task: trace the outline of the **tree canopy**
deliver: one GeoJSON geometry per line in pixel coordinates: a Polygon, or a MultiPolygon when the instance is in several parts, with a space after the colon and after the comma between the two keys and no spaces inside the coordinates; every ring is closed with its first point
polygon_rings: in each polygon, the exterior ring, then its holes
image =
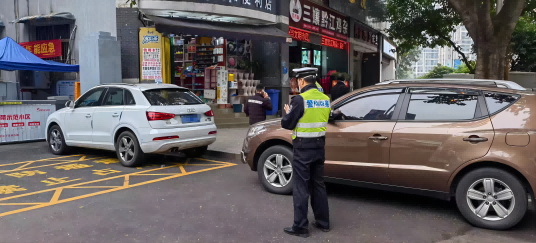
{"type": "Polygon", "coordinates": [[[460,24],[464,25],[475,44],[478,61],[475,67],[475,78],[503,79],[504,75],[506,55],[515,27],[521,15],[526,14],[534,15],[534,10],[536,6],[536,0],[506,0],[497,12],[496,0],[386,0],[389,18],[391,25],[387,31],[397,42],[398,47],[402,52],[417,46],[430,47],[450,45],[459,53],[468,68],[471,70],[471,66],[458,47],[450,38],[453,29],[460,24]]]}
{"type": "Polygon", "coordinates": [[[511,63],[511,70],[513,71],[536,72],[536,22],[532,15],[534,13],[526,14],[527,15],[521,17],[512,35],[510,51],[511,63]]]}
{"type": "Polygon", "coordinates": [[[400,79],[408,79],[412,77],[413,75],[412,64],[420,60],[419,56],[420,58],[421,50],[418,48],[414,48],[402,53],[398,52],[397,59],[398,66],[397,71],[397,77],[400,79]]]}

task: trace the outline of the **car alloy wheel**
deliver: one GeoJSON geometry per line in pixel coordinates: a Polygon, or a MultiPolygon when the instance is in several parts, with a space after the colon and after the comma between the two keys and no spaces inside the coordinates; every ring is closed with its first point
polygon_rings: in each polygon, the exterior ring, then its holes
{"type": "Polygon", "coordinates": [[[291,181],[292,177],[292,167],[291,163],[288,158],[281,154],[272,154],[265,161],[263,169],[265,178],[272,186],[277,187],[283,187],[287,185],[291,181]]]}
{"type": "Polygon", "coordinates": [[[509,216],[514,209],[515,203],[515,197],[513,192],[507,184],[499,180],[492,178],[485,178],[476,181],[470,186],[467,192],[467,202],[469,207],[473,213],[484,220],[493,221],[501,220],[509,216]]]}
{"type": "Polygon", "coordinates": [[[121,159],[125,162],[129,164],[134,159],[135,153],[135,149],[134,142],[132,138],[128,136],[123,136],[119,143],[119,152],[121,159]]]}
{"type": "Polygon", "coordinates": [[[62,141],[61,132],[57,129],[53,129],[50,133],[50,138],[49,136],[50,143],[49,141],[50,146],[53,151],[57,152],[61,150],[63,144],[62,141]]]}

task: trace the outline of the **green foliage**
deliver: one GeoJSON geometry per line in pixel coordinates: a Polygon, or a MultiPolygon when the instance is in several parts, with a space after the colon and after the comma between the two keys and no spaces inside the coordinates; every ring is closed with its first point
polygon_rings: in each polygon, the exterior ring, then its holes
{"type": "Polygon", "coordinates": [[[412,64],[419,61],[421,52],[422,51],[418,48],[414,48],[404,53],[398,53],[397,58],[398,67],[397,72],[397,78],[400,79],[408,79],[412,77],[413,75],[412,64]]]}
{"type": "Polygon", "coordinates": [[[455,71],[456,70],[450,67],[444,66],[443,66],[439,64],[433,68],[432,71],[431,71],[425,75],[424,75],[418,78],[421,79],[426,79],[439,78],[443,78],[443,75],[446,74],[454,73],[455,71]]]}
{"type": "Polygon", "coordinates": [[[532,16],[532,13],[521,17],[512,35],[510,50],[511,51],[510,56],[512,56],[511,65],[511,70],[513,71],[536,72],[536,22],[532,16]]]}
{"type": "MultiPolygon", "coordinates": [[[[468,74],[471,73],[470,69],[467,67],[465,63],[463,63],[455,69],[454,73],[464,73],[468,74]]],[[[474,61],[469,61],[470,64],[473,69],[473,71],[476,66],[476,62],[474,61]]]]}
{"type": "Polygon", "coordinates": [[[129,3],[130,1],[130,8],[131,8],[138,3],[136,3],[136,0],[126,0],[126,3],[129,3]]]}
{"type": "Polygon", "coordinates": [[[387,12],[391,26],[386,30],[389,36],[398,41],[397,48],[401,53],[405,53],[417,47],[428,47],[433,48],[437,46],[450,46],[450,35],[457,25],[461,24],[461,19],[457,13],[449,6],[447,0],[386,0],[387,4],[387,12]]]}

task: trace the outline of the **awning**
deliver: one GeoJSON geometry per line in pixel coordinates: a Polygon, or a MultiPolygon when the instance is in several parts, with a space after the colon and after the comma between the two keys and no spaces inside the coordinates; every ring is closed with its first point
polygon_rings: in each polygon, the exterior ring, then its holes
{"type": "Polygon", "coordinates": [[[201,21],[172,18],[174,19],[152,16],[148,16],[155,24],[156,30],[161,33],[171,33],[175,34],[182,33],[192,35],[222,37],[228,39],[235,39],[258,40],[276,42],[286,42],[287,38],[292,38],[289,34],[275,27],[275,25],[259,26],[228,23],[223,22],[201,21]]]}
{"type": "Polygon", "coordinates": [[[45,15],[38,15],[21,17],[21,18],[12,21],[9,23],[25,23],[31,21],[41,21],[62,20],[73,20],[74,22],[75,18],[74,15],[69,12],[62,12],[60,13],[53,13],[45,15]]]}
{"type": "Polygon", "coordinates": [[[0,40],[0,70],[5,70],[9,71],[20,70],[41,71],[48,72],[79,72],[79,65],[72,65],[60,63],[52,61],[46,61],[36,56],[17,43],[9,37],[6,37],[0,40]]]}

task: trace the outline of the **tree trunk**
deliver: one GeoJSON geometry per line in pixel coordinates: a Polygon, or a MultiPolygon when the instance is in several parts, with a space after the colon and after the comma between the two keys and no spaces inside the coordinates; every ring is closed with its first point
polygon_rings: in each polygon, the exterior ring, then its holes
{"type": "Polygon", "coordinates": [[[485,40],[477,43],[478,47],[477,52],[478,61],[476,62],[475,73],[475,79],[487,79],[504,80],[504,65],[506,58],[506,48],[504,44],[495,44],[500,41],[489,40],[485,40]],[[479,58],[484,57],[486,58],[479,58]]]}

